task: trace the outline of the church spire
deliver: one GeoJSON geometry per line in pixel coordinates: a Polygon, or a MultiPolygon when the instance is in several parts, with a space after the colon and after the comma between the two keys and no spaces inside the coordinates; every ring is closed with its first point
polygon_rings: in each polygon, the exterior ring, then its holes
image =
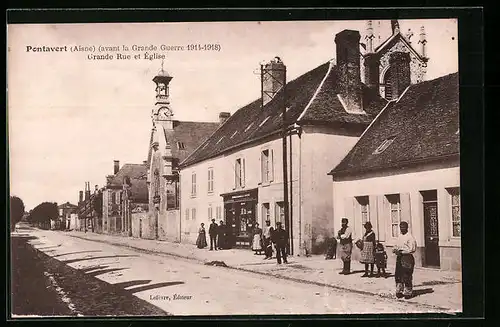
{"type": "Polygon", "coordinates": [[[391,20],[392,33],[393,35],[396,34],[400,33],[400,29],[398,20],[391,20]]]}

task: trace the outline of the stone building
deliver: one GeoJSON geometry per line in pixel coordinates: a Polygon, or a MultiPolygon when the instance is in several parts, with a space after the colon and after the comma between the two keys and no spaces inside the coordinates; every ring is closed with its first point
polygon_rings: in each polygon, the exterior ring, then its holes
{"type": "Polygon", "coordinates": [[[219,127],[221,123],[228,117],[229,113],[219,113],[220,122],[205,122],[181,121],[173,119],[174,113],[170,103],[170,84],[172,77],[163,69],[152,79],[156,86],[156,102],[151,114],[152,126],[147,162],[147,166],[148,212],[134,218],[132,222],[132,226],[135,235],[139,234],[143,238],[179,241],[180,237],[179,225],[180,221],[179,211],[181,188],[179,182],[179,163],[183,160],[219,127]]]}
{"type": "Polygon", "coordinates": [[[68,202],[62,204],[58,206],[60,224],[62,224],[61,228],[64,229],[75,229],[75,222],[73,219],[73,224],[70,223],[72,223],[72,219],[77,212],[78,210],[78,206],[70,203],[68,202]]]}
{"type": "MultiPolygon", "coordinates": [[[[370,220],[378,239],[386,246],[390,261],[395,261],[395,257],[389,254],[399,232],[399,222],[404,221],[409,223],[410,231],[417,239],[416,265],[447,270],[461,270],[461,254],[459,130],[459,95],[458,72],[439,78],[408,86],[400,96],[388,103],[345,158],[330,173],[333,177],[333,218],[336,227],[340,228],[342,217],[348,217],[356,238],[363,237],[363,223],[370,220]]],[[[402,66],[394,71],[410,71],[409,61],[401,61],[402,66]]],[[[352,255],[354,260],[360,259],[357,248],[352,255]]]]}
{"type": "Polygon", "coordinates": [[[141,164],[124,164],[121,168],[119,160],[114,160],[114,174],[106,176],[106,185],[101,192],[103,205],[102,210],[102,229],[104,233],[115,234],[120,234],[126,236],[132,235],[132,213],[142,213],[148,211],[148,206],[147,171],[146,161],[141,164]]]}

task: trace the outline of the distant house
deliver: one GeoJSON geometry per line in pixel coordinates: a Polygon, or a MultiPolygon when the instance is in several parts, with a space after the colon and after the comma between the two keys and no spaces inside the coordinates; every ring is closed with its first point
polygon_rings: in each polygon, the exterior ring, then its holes
{"type": "Polygon", "coordinates": [[[121,168],[118,160],[114,160],[114,174],[107,176],[106,184],[102,191],[102,230],[104,233],[129,235],[132,230],[131,215],[134,212],[148,212],[148,191],[146,181],[147,168],[145,162],[142,164],[124,164],[121,168]]]}
{"type": "Polygon", "coordinates": [[[69,204],[69,201],[65,203],[58,206],[59,215],[59,219],[60,229],[75,229],[76,226],[74,217],[76,214],[78,210],[78,206],[70,203],[69,204]],[[73,225],[72,222],[72,217],[73,219],[73,225]]]}
{"type": "MultiPolygon", "coordinates": [[[[412,85],[398,98],[390,102],[372,123],[349,153],[330,173],[333,177],[333,216],[336,228],[340,228],[341,217],[349,217],[356,237],[361,237],[364,231],[362,226],[365,221],[371,221],[378,239],[390,250],[399,234],[399,222],[408,221],[410,230],[416,238],[418,247],[416,255],[417,266],[436,267],[447,270],[461,270],[461,242],[459,136],[459,95],[458,72],[446,76],[412,85]]],[[[354,259],[360,254],[355,250],[354,259]]],[[[394,256],[388,256],[394,261],[394,256]]]]}

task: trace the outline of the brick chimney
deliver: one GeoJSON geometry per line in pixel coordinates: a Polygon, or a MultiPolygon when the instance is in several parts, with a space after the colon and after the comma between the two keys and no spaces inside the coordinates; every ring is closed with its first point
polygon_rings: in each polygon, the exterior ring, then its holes
{"type": "Polygon", "coordinates": [[[119,162],[119,160],[114,160],[114,174],[116,175],[118,172],[120,167],[119,162]]]}
{"type": "Polygon", "coordinates": [[[221,125],[232,115],[228,112],[220,112],[219,115],[219,121],[221,125]]]}
{"type": "Polygon", "coordinates": [[[79,203],[83,202],[83,191],[79,191],[79,203]]]}
{"type": "Polygon", "coordinates": [[[401,96],[401,95],[410,84],[411,83],[410,74],[410,57],[409,53],[405,52],[394,52],[390,54],[389,62],[391,73],[390,79],[391,87],[391,94],[392,99],[396,99],[401,96]]]}
{"type": "Polygon", "coordinates": [[[347,111],[354,112],[363,112],[362,93],[360,71],[360,35],[359,31],[349,30],[344,30],[335,35],[338,83],[339,88],[338,93],[347,111]]]}
{"type": "Polygon", "coordinates": [[[286,72],[286,67],[279,57],[276,57],[262,67],[261,75],[262,91],[262,102],[265,106],[278,92],[285,84],[286,72]]]}

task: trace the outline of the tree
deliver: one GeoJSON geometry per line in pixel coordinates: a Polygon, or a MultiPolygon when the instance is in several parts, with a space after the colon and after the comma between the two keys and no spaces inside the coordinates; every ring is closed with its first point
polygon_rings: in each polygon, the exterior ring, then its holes
{"type": "Polygon", "coordinates": [[[42,228],[50,228],[50,220],[53,219],[53,220],[57,219],[59,215],[58,210],[57,203],[43,202],[34,208],[31,212],[27,220],[37,225],[42,228]]]}
{"type": "Polygon", "coordinates": [[[25,207],[23,202],[19,197],[15,196],[11,196],[10,199],[10,221],[11,231],[15,230],[15,225],[23,218],[25,207]]]}

